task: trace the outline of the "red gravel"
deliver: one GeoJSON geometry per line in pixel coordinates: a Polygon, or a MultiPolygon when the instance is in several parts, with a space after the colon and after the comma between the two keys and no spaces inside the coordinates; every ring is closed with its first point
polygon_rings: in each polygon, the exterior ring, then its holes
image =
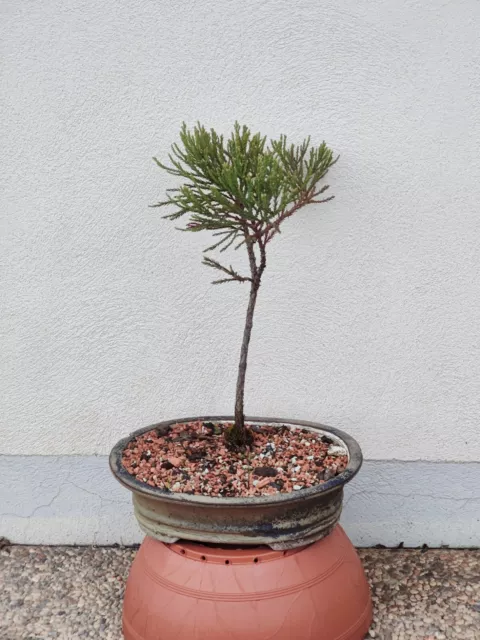
{"type": "Polygon", "coordinates": [[[345,447],[339,446],[329,438],[308,430],[295,428],[289,426],[249,425],[253,435],[253,446],[244,452],[234,452],[227,449],[223,437],[223,430],[230,424],[197,421],[189,423],[172,425],[166,434],[160,435],[156,430],[152,430],[132,440],[124,450],[122,459],[124,468],[141,482],[167,491],[199,495],[233,497],[269,495],[292,492],[323,483],[345,469],[348,459],[345,447]]]}

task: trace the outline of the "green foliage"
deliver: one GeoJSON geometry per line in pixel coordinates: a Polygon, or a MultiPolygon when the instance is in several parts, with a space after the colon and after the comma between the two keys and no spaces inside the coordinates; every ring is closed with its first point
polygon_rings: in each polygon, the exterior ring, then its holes
{"type": "Polygon", "coordinates": [[[312,147],[308,138],[300,146],[288,145],[285,135],[269,142],[260,133],[252,134],[249,129],[236,123],[233,131],[227,140],[212,129],[208,131],[200,123],[190,131],[184,123],[180,133],[180,143],[173,144],[168,165],[154,159],[160,168],[182,179],[180,186],[167,190],[167,199],[153,206],[174,208],[165,217],[174,221],[186,215],[188,220],[182,230],[195,232],[207,230],[213,233],[216,241],[204,251],[218,249],[222,252],[234,244],[235,249],[246,243],[250,261],[251,277],[240,276],[232,267],[226,267],[206,256],[203,263],[220,271],[226,276],[214,282],[241,281],[253,281],[264,271],[266,258],[265,247],[279,230],[282,222],[305,205],[329,200],[334,196],[318,200],[318,196],[327,190],[328,184],[318,190],[317,185],[334,163],[332,151],[323,143],[317,147],[312,147]]]}

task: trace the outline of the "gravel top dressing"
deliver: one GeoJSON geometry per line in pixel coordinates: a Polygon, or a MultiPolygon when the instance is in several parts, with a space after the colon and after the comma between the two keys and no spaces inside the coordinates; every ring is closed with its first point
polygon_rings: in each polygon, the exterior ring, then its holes
{"type": "Polygon", "coordinates": [[[122,461],[126,470],[137,479],[153,487],[172,492],[220,497],[264,496],[297,491],[323,483],[343,471],[348,463],[348,453],[346,449],[327,436],[305,429],[288,426],[248,425],[253,437],[253,444],[243,452],[228,449],[224,440],[224,431],[230,424],[197,421],[188,423],[172,425],[167,433],[159,434],[155,429],[133,439],[124,450],[122,461]]]}

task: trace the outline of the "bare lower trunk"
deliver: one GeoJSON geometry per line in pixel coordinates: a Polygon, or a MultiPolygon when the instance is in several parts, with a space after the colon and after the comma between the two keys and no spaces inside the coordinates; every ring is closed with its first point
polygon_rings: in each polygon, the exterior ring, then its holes
{"type": "Polygon", "coordinates": [[[236,390],[235,413],[235,422],[228,435],[228,439],[229,443],[237,447],[245,447],[248,443],[248,435],[245,427],[244,404],[244,394],[248,352],[253,323],[253,319],[257,296],[260,285],[260,276],[252,281],[248,306],[247,311],[239,364],[236,390]]]}

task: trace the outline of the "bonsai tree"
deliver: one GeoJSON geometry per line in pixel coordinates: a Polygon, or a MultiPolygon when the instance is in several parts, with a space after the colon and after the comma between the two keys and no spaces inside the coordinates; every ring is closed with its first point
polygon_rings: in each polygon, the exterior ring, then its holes
{"type": "Polygon", "coordinates": [[[219,272],[219,278],[212,283],[219,284],[231,282],[249,283],[250,291],[239,362],[233,425],[226,430],[225,437],[229,447],[242,448],[247,447],[252,437],[245,426],[244,395],[248,353],[258,292],[266,266],[268,245],[280,230],[282,223],[307,205],[327,202],[334,197],[321,197],[329,185],[318,186],[336,160],[324,141],[319,147],[310,146],[309,137],[300,146],[288,145],[284,135],[268,143],[265,136],[251,133],[248,127],[236,124],[228,140],[199,124],[190,131],[184,123],[180,132],[180,143],[172,145],[169,166],[154,158],[159,167],[182,180],[180,186],[167,190],[167,199],[153,206],[174,208],[164,217],[174,221],[187,215],[187,221],[182,230],[192,232],[209,231],[215,236],[215,242],[204,250],[203,264],[219,272]],[[243,247],[248,254],[249,274],[241,274],[229,264],[223,264],[208,254],[217,249],[221,254],[232,246],[236,249],[243,247]]]}

